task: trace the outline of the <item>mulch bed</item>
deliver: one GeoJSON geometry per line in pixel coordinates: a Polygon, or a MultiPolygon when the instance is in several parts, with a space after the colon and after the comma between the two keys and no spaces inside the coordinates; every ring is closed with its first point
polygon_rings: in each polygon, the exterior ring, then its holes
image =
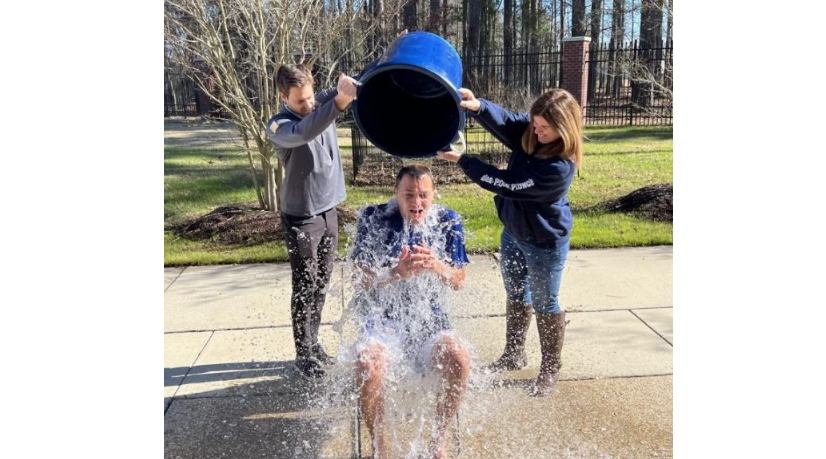
{"type": "Polygon", "coordinates": [[[602,203],[597,207],[605,209],[612,212],[625,212],[632,213],[651,220],[673,222],[673,183],[665,183],[647,186],[636,190],[622,197],[602,203]]]}

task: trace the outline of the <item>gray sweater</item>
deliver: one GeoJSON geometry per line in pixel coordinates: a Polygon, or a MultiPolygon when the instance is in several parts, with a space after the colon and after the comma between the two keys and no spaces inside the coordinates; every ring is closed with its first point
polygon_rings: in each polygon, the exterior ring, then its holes
{"type": "Polygon", "coordinates": [[[345,200],[346,196],[343,169],[337,140],[335,119],[341,111],[337,108],[333,99],[337,94],[336,88],[331,88],[316,94],[316,109],[304,118],[293,112],[285,105],[281,112],[268,122],[267,133],[285,170],[285,174],[281,191],[281,211],[292,216],[312,216],[333,208],[345,200]]]}

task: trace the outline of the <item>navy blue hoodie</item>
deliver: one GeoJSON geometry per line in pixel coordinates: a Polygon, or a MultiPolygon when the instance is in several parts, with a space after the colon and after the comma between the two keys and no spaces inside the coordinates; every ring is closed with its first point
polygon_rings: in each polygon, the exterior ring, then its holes
{"type": "Polygon", "coordinates": [[[512,151],[506,171],[500,170],[469,154],[462,155],[458,163],[467,176],[483,188],[496,194],[494,200],[499,217],[508,232],[519,240],[538,247],[555,248],[562,246],[569,241],[572,227],[572,215],[567,198],[567,192],[575,174],[575,163],[562,157],[540,158],[526,154],[521,145],[521,137],[531,123],[529,114],[514,114],[487,100],[479,99],[481,104],[479,112],[467,111],[489,132],[512,151]]]}

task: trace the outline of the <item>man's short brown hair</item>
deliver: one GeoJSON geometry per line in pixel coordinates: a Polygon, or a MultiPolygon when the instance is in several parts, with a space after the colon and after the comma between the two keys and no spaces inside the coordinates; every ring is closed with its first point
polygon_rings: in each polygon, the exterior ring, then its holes
{"type": "Polygon", "coordinates": [[[302,87],[307,84],[312,84],[314,81],[311,73],[307,67],[301,64],[285,64],[280,67],[276,74],[276,86],[280,93],[286,97],[289,95],[289,87],[302,87]]]}
{"type": "Polygon", "coordinates": [[[395,187],[397,188],[405,176],[409,176],[416,180],[420,180],[424,176],[429,176],[435,187],[435,181],[430,170],[427,166],[419,164],[412,164],[404,167],[397,174],[395,187]]]}

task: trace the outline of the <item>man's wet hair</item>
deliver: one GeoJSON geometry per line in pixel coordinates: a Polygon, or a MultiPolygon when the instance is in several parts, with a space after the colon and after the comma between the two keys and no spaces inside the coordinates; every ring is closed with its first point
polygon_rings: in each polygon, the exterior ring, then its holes
{"type": "Polygon", "coordinates": [[[433,177],[431,172],[428,167],[423,165],[414,164],[403,167],[398,173],[396,179],[395,187],[397,188],[402,180],[404,176],[409,176],[417,180],[421,179],[424,176],[429,176],[434,183],[433,177]]]}

